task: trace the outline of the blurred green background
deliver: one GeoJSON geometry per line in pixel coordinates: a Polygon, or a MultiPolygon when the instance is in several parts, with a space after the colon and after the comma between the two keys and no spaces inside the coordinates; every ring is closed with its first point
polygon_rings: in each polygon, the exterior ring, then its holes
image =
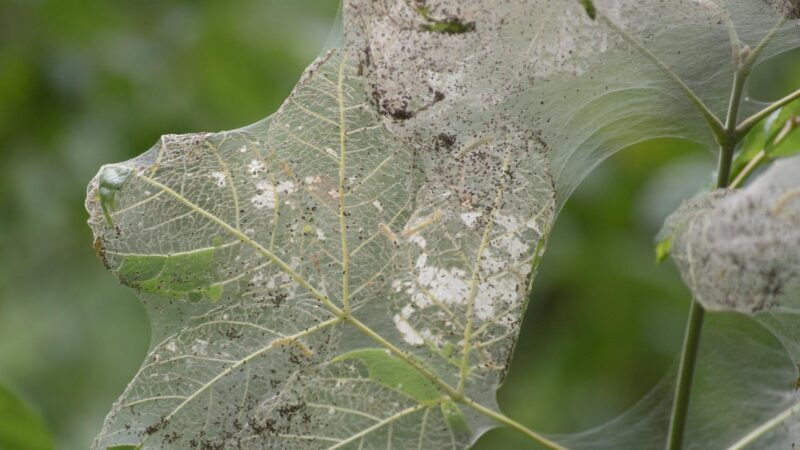
{"type": "MultiPolygon", "coordinates": [[[[86,185],[101,164],[129,159],[150,147],[161,134],[232,129],[261,119],[276,109],[326,41],[338,8],[338,0],[137,0],[0,0],[0,384],[7,386],[43,418],[59,449],[84,449],[99,430],[103,418],[143,360],[149,338],[147,319],[131,291],[119,285],[95,258],[83,205],[86,185]]],[[[593,173],[578,190],[561,214],[540,272],[509,379],[498,395],[505,413],[544,433],[575,431],[601,423],[628,408],[659,380],[674,360],[680,344],[689,297],[671,264],[655,265],[651,241],[664,217],[684,198],[708,183],[714,160],[711,154],[681,141],[655,141],[618,154],[593,173]]],[[[496,429],[481,439],[479,448],[527,448],[512,432],[496,429]]],[[[784,84],[800,78],[798,67],[780,78],[784,84]]],[[[774,79],[762,76],[762,84],[776,92],[774,79]]]]}

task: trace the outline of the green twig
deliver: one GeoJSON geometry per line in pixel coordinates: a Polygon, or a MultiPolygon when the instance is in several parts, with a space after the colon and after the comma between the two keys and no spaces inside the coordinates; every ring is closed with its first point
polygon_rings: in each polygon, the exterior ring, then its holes
{"type": "Polygon", "coordinates": [[[759,166],[766,156],[766,153],[763,149],[757,153],[739,173],[731,183],[730,188],[734,189],[740,187],[749,175],[759,166]]]}
{"type": "Polygon", "coordinates": [[[764,148],[757,153],[737,175],[730,185],[731,188],[739,188],[750,175],[750,174],[764,162],[769,160],[768,153],[781,145],[786,138],[800,125],[800,116],[796,116],[788,119],[781,130],[765,144],[764,148]]]}
{"type": "MultiPolygon", "coordinates": [[[[704,315],[704,310],[702,306],[697,300],[693,298],[690,310],[682,349],[668,435],[667,450],[678,450],[682,449],[694,372],[701,338],[704,315]]],[[[745,78],[738,73],[734,78],[734,84],[726,122],[726,135],[720,146],[718,169],[717,188],[724,188],[728,186],[734,152],[739,139],[735,136],[735,124],[745,78]]]]}
{"type": "Polygon", "coordinates": [[[755,125],[777,110],[785,106],[795,100],[800,99],[800,88],[785,97],[768,106],[742,122],[736,129],[736,135],[742,137],[748,133],[755,125]]]}
{"type": "MultiPolygon", "coordinates": [[[[688,318],[680,360],[666,447],[669,450],[682,450],[694,373],[699,349],[705,312],[702,306],[697,300],[693,298],[688,318]]],[[[717,137],[720,147],[717,180],[717,188],[725,188],[729,186],[733,158],[735,150],[743,135],[738,133],[737,123],[739,110],[745,83],[751,68],[782,22],[780,22],[745,59],[741,61],[735,71],[723,134],[717,137]]]]}
{"type": "Polygon", "coordinates": [[[680,362],[676,389],[674,399],[667,445],[668,450],[680,450],[682,446],[690,397],[690,393],[699,346],[704,316],[704,309],[697,301],[693,301],[690,309],[680,362]]]}

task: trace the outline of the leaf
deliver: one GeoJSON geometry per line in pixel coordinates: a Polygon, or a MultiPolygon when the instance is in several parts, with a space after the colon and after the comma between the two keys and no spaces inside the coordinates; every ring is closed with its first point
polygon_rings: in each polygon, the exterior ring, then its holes
{"type": "Polygon", "coordinates": [[[596,8],[592,0],[580,0],[581,5],[583,6],[587,14],[591,19],[595,19],[597,13],[596,8]]]}
{"type": "Polygon", "coordinates": [[[800,102],[793,102],[780,110],[770,130],[770,139],[765,147],[765,151],[770,158],[774,159],[791,156],[800,153],[800,138],[795,131],[800,124],[800,102]]]}
{"type": "Polygon", "coordinates": [[[391,355],[388,351],[379,349],[360,349],[335,357],[334,362],[350,360],[357,360],[361,362],[367,367],[369,379],[373,380],[389,388],[405,395],[423,404],[438,403],[442,396],[438,389],[427,379],[411,366],[391,355]]]}
{"type": "Polygon", "coordinates": [[[465,23],[456,17],[452,16],[442,19],[437,19],[432,16],[429,7],[425,6],[420,6],[415,9],[426,22],[420,25],[420,30],[429,32],[451,34],[449,35],[460,34],[470,32],[475,30],[475,22],[469,22],[465,23]]]}
{"type": "MultiPolygon", "coordinates": [[[[594,22],[579,2],[447,1],[388,4],[369,0],[349,0],[344,3],[345,44],[324,54],[308,69],[286,102],[273,116],[245,128],[228,132],[163,137],[153,150],[129,162],[104,167],[90,185],[87,203],[97,251],[106,266],[124,283],[137,290],[152,320],[153,340],[146,361],[110,413],[93,447],[132,445],[147,448],[464,448],[500,417],[494,396],[506,373],[534,272],[558,209],[587,172],[612,153],[647,138],[672,136],[714,144],[697,101],[685,96],[686,88],[696,91],[711,113],[724,111],[730,80],[730,17],[747,17],[741,35],[756,40],[774,24],[777,14],[765,5],[734,0],[727,11],[711,2],[599,1],[594,22]],[[127,174],[105,194],[99,191],[120,174],[127,174]],[[452,33],[449,24],[475,25],[452,33]]],[[[788,27],[778,32],[766,55],[798,46],[798,37],[788,27]]],[[[641,449],[640,441],[630,440],[623,444],[641,449]]]]}
{"type": "Polygon", "coordinates": [[[800,135],[794,131],[800,124],[800,102],[793,102],[777,111],[752,129],[745,138],[741,147],[734,159],[732,173],[736,179],[746,169],[752,171],[751,166],[759,166],[779,158],[788,157],[800,152],[800,135]]]}
{"type": "Polygon", "coordinates": [[[0,385],[0,449],[7,450],[45,450],[54,448],[51,436],[44,423],[38,415],[18,397],[4,386],[0,385]]]}
{"type": "Polygon", "coordinates": [[[670,256],[672,248],[673,242],[672,236],[667,236],[657,241],[655,249],[656,257],[656,262],[660,263],[666,260],[670,256]]]}
{"type": "Polygon", "coordinates": [[[98,189],[107,171],[131,173],[115,193],[114,228],[108,226],[92,191],[87,199],[102,258],[121,282],[137,290],[154,321],[155,337],[146,362],[112,412],[94,446],[141,445],[145,448],[181,445],[291,447],[313,442],[336,446],[416,442],[424,448],[462,447],[471,438],[469,430],[490,423],[474,414],[464,414],[451,398],[460,382],[470,396],[491,400],[493,382],[503,375],[518,321],[532,257],[530,244],[552,213],[552,205],[523,217],[523,198],[503,198],[510,191],[533,193],[548,186],[519,170],[519,178],[510,179],[507,162],[528,150],[503,142],[475,149],[483,158],[452,168],[457,173],[482,167],[481,185],[469,175],[460,187],[421,177],[414,152],[389,133],[366,102],[362,81],[343,53],[334,50],[312,66],[282,108],[272,118],[241,130],[216,134],[167,136],[149,153],[130,162],[103,168],[90,190],[98,189]]]}

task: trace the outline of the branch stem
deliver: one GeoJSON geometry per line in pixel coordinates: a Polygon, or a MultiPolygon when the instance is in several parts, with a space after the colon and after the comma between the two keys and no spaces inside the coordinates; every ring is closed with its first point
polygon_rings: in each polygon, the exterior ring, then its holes
{"type": "MultiPolygon", "coordinates": [[[[700,343],[705,312],[702,305],[694,298],[691,304],[681,354],[666,447],[669,450],[682,450],[693,380],[700,343]]],[[[735,70],[723,135],[719,140],[720,145],[716,188],[725,188],[729,187],[733,159],[736,148],[743,136],[737,133],[737,122],[744,86],[754,60],[753,56],[757,57],[766,42],[771,36],[772,32],[759,46],[758,52],[755,52],[735,70]]]]}
{"type": "Polygon", "coordinates": [[[764,148],[758,152],[738,174],[728,187],[732,188],[737,188],[741,186],[750,174],[764,162],[769,160],[768,156],[768,152],[777,147],[800,125],[800,115],[789,119],[785,122],[784,126],[771,141],[766,142],[764,148]]]}
{"type": "Polygon", "coordinates": [[[800,88],[785,97],[773,103],[742,122],[737,128],[736,131],[737,136],[744,136],[759,122],[764,119],[777,110],[785,106],[795,100],[800,99],[800,88]]]}
{"type": "Polygon", "coordinates": [[[763,149],[751,159],[748,163],[739,173],[734,180],[730,183],[730,188],[734,189],[740,187],[750,174],[759,166],[766,156],[766,153],[763,149]]]}
{"type": "Polygon", "coordinates": [[[681,355],[676,389],[674,398],[667,445],[667,450],[678,450],[682,448],[694,371],[699,347],[704,317],[704,309],[698,302],[693,300],[690,309],[681,355]]]}

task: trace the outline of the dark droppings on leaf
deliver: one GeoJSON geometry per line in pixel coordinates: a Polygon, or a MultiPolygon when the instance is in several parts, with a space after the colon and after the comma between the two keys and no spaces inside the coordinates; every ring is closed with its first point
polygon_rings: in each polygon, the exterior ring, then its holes
{"type": "Polygon", "coordinates": [[[385,99],[385,92],[378,89],[373,89],[371,95],[372,99],[377,107],[378,113],[382,115],[388,115],[398,121],[404,121],[412,118],[416,115],[413,111],[409,110],[408,100],[403,100],[399,101],[394,104],[385,99]]]}
{"type": "Polygon", "coordinates": [[[166,423],[165,418],[161,416],[161,419],[157,422],[153,424],[146,427],[144,431],[146,435],[151,435],[159,431],[166,423]]]}
{"type": "Polygon", "coordinates": [[[283,292],[279,293],[277,293],[270,295],[270,298],[271,302],[276,308],[281,306],[286,299],[288,298],[288,294],[283,292]]]}
{"type": "Polygon", "coordinates": [[[243,335],[243,333],[233,328],[230,328],[224,331],[220,331],[220,335],[221,334],[229,339],[234,340],[240,339],[243,335]]]}
{"type": "Polygon", "coordinates": [[[442,132],[438,135],[436,140],[435,147],[438,151],[443,149],[447,150],[452,149],[456,142],[456,137],[455,135],[442,132]]]}
{"type": "Polygon", "coordinates": [[[261,435],[269,435],[276,434],[276,425],[274,419],[268,419],[264,421],[263,425],[259,423],[259,421],[252,417],[248,423],[248,424],[256,434],[261,435]]]}
{"type": "Polygon", "coordinates": [[[165,437],[165,442],[171,444],[177,442],[181,439],[182,436],[183,435],[177,432],[171,432],[173,433],[168,433],[165,437]]]}
{"type": "Polygon", "coordinates": [[[400,108],[391,110],[387,111],[387,113],[396,120],[401,121],[407,120],[413,118],[415,114],[411,111],[405,108],[400,108]]]}
{"type": "Polygon", "coordinates": [[[294,417],[296,413],[305,409],[307,405],[303,402],[295,404],[289,404],[283,405],[277,409],[281,417],[290,420],[294,417]]]}

